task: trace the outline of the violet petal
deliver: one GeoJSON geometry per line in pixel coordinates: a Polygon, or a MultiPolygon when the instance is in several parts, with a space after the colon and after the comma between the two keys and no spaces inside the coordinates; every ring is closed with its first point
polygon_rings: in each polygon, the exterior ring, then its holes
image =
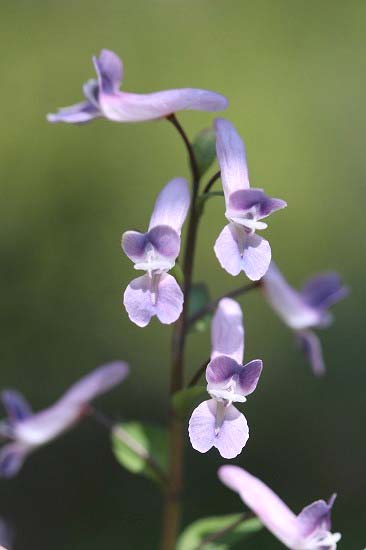
{"type": "Polygon", "coordinates": [[[212,343],[211,359],[221,355],[225,355],[230,357],[238,363],[241,364],[243,360],[244,346],[244,330],[242,310],[238,302],[229,298],[222,298],[218,305],[212,321],[211,332],[211,345],[212,343]]]}

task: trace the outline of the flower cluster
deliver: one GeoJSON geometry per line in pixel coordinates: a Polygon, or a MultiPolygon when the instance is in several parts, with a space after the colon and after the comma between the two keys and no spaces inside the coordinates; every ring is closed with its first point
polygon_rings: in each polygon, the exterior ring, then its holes
{"type": "MultiPolygon", "coordinates": [[[[250,288],[260,288],[265,298],[285,324],[293,330],[316,375],[323,374],[325,370],[320,341],[312,329],[326,327],[333,321],[328,309],[348,293],[336,273],[321,274],[309,280],[299,293],[289,285],[273,261],[270,243],[257,233],[267,228],[266,219],[273,213],[288,206],[284,200],[268,196],[263,189],[250,187],[244,143],[232,123],[223,118],[216,118],[213,126],[219,171],[201,193],[199,188],[201,176],[192,146],[175,117],[177,110],[221,111],[227,107],[228,101],[221,95],[207,90],[188,88],[167,90],[148,94],[137,94],[120,91],[123,74],[122,62],[115,53],[103,49],[99,56],[93,58],[97,79],[89,80],[83,87],[85,101],[48,115],[48,121],[81,124],[99,117],[118,122],[134,122],[158,119],[170,119],[182,136],[189,155],[192,172],[192,193],[187,181],[180,177],[173,179],[162,188],[156,200],[146,232],[126,231],[122,237],[122,249],[134,265],[134,269],[145,273],[130,282],[124,292],[123,304],[131,321],[139,327],[146,327],[154,316],[163,324],[175,323],[173,343],[173,391],[190,391],[190,386],[183,383],[183,351],[190,324],[189,309],[192,291],[192,274],[197,228],[210,185],[221,177],[227,223],[213,244],[213,250],[221,267],[232,276],[244,274],[253,282],[250,288]],[[189,219],[181,278],[176,276],[181,247],[181,234],[187,215],[189,219]]],[[[243,365],[244,345],[243,314],[239,303],[227,295],[203,308],[203,313],[214,311],[211,326],[211,355],[205,371],[209,399],[202,402],[191,412],[188,429],[191,446],[202,454],[215,447],[223,458],[231,460],[241,453],[249,438],[249,428],[245,417],[238,408],[256,388],[263,369],[262,360],[255,359],[243,365]]],[[[18,472],[29,453],[60,435],[92,410],[90,404],[93,399],[123,381],[128,372],[128,366],[120,361],[97,369],[74,385],[52,406],[38,413],[32,413],[30,406],[18,392],[6,389],[1,397],[9,418],[0,424],[0,436],[10,440],[0,451],[0,476],[11,477],[18,472]]],[[[330,516],[335,496],[327,502],[320,500],[308,506],[297,516],[261,481],[238,466],[224,465],[219,470],[219,478],[225,485],[234,490],[270,531],[290,550],[335,550],[341,534],[331,532],[330,516]]],[[[181,461],[174,462],[180,451],[171,448],[171,469],[167,494],[178,494],[174,478],[181,461]]],[[[131,448],[136,451],[140,447],[128,436],[131,448]]],[[[173,444],[179,442],[179,436],[174,431],[173,444]]],[[[141,456],[146,460],[150,458],[143,449],[141,456]]]]}

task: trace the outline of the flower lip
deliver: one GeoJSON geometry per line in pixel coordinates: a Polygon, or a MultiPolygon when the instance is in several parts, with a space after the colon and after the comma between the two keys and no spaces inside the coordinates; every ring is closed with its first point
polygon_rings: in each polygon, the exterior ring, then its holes
{"type": "Polygon", "coordinates": [[[305,543],[305,545],[301,547],[301,550],[336,550],[337,544],[342,537],[340,533],[336,532],[337,533],[332,533],[329,531],[320,531],[314,535],[309,538],[305,543]]]}
{"type": "Polygon", "coordinates": [[[249,188],[235,191],[229,195],[228,202],[228,206],[225,214],[228,220],[245,227],[251,231],[259,230],[267,228],[267,224],[258,220],[267,217],[273,212],[286,206],[286,202],[280,199],[275,199],[266,195],[262,189],[254,189],[249,188]]]}
{"type": "Polygon", "coordinates": [[[131,231],[124,233],[122,240],[122,247],[127,256],[133,261],[137,270],[143,270],[149,272],[150,274],[154,272],[161,273],[168,271],[175,265],[175,260],[179,253],[180,245],[180,238],[177,232],[172,228],[168,226],[159,225],[154,227],[146,233],[142,233],[131,231]]]}
{"type": "Polygon", "coordinates": [[[239,364],[231,358],[226,356],[216,356],[209,364],[206,369],[207,391],[214,398],[228,403],[237,402],[246,402],[246,396],[252,393],[255,389],[262,371],[262,361],[258,360],[254,360],[243,366],[239,364]]]}
{"type": "Polygon", "coordinates": [[[139,261],[134,263],[134,269],[139,270],[147,271],[150,275],[155,274],[160,274],[170,270],[175,265],[175,261],[158,253],[158,252],[150,242],[148,242],[145,251],[144,257],[139,261]]]}

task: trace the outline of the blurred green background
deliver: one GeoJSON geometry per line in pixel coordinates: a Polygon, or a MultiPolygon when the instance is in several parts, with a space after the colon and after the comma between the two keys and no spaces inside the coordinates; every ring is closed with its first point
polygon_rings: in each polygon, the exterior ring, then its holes
{"type": "MultiPolygon", "coordinates": [[[[274,256],[293,284],[320,270],[338,269],[352,289],[350,297],[336,307],[336,323],[321,335],[329,373],[317,381],[295,348],[291,335],[257,293],[243,298],[246,334],[246,359],[262,357],[266,367],[257,391],[244,407],[252,436],[237,462],[265,480],[296,510],[315,499],[339,492],[333,516],[335,529],[344,533],[339,548],[361,550],[366,544],[364,492],[365,488],[365,341],[364,332],[365,266],[365,88],[366,82],[365,1],[320,1],[158,0],[2,1],[0,6],[1,74],[0,180],[1,310],[1,387],[15,387],[24,392],[36,409],[49,405],[71,382],[101,363],[117,358],[127,359],[133,368],[127,382],[99,401],[99,408],[115,418],[166,421],[170,330],[154,322],[144,330],[131,325],[121,305],[121,293],[136,272],[120,250],[120,234],[128,228],[146,228],[156,193],[171,177],[188,175],[184,148],[173,128],[166,121],[126,126],[101,120],[82,127],[46,124],[45,113],[79,101],[81,84],[94,74],[90,57],[104,47],[117,51],[125,65],[124,88],[129,91],[150,91],[174,87],[195,86],[219,91],[231,99],[227,114],[245,139],[252,185],[287,200],[289,208],[271,218],[269,234],[274,256]]],[[[107,433],[90,419],[59,440],[30,458],[16,480],[0,481],[0,514],[11,521],[16,531],[16,550],[119,549],[154,550],[158,545],[161,500],[150,482],[129,474],[117,465],[110,451],[107,433]]],[[[216,471],[221,461],[215,451],[201,456],[187,446],[184,524],[200,516],[241,511],[241,501],[217,482],[216,471]]],[[[211,247],[224,222],[222,201],[211,200],[201,227],[196,280],[207,280],[214,297],[245,282],[245,277],[231,278],[219,267],[211,247]]],[[[209,353],[209,334],[194,335],[189,340],[188,370],[191,374],[209,353]]],[[[210,113],[184,113],[179,118],[191,136],[212,122],[210,113]]],[[[242,548],[274,550],[282,546],[265,531],[242,548]]]]}

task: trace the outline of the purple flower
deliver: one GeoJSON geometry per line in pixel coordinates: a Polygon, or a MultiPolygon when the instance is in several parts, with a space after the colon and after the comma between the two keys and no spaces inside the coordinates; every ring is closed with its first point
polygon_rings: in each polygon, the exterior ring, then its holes
{"type": "Polygon", "coordinates": [[[253,511],[267,528],[275,536],[290,550],[336,550],[337,543],[342,536],[338,533],[330,533],[331,525],[330,517],[335,495],[331,497],[328,503],[323,500],[318,500],[304,508],[297,517],[274,492],[260,480],[238,466],[225,465],[219,468],[218,474],[221,481],[232,490],[238,493],[243,502],[253,511]]]}
{"type": "Polygon", "coordinates": [[[328,273],[320,274],[310,279],[301,290],[297,291],[289,285],[275,264],[273,261],[261,282],[265,297],[282,320],[294,331],[305,354],[308,358],[316,375],[320,375],[325,372],[325,368],[320,341],[317,335],[309,329],[327,327],[332,321],[332,315],[328,310],[330,306],[347,296],[349,290],[342,284],[338,273],[328,273]]]}
{"type": "Polygon", "coordinates": [[[116,385],[122,382],[128,373],[128,365],[122,362],[115,362],[99,367],[76,383],[52,406],[40,412],[33,413],[28,403],[21,394],[13,390],[2,391],[1,398],[8,414],[8,419],[0,424],[0,433],[2,437],[9,438],[12,442],[3,446],[0,452],[0,477],[11,477],[17,474],[28,454],[37,448],[48,443],[70,428],[88,413],[88,403],[99,395],[106,392],[116,385]]]}
{"type": "Polygon", "coordinates": [[[181,314],[183,305],[183,294],[175,278],[167,273],[174,266],[180,250],[180,237],[182,226],[186,217],[190,202],[190,196],[187,182],[180,177],[169,182],[158,195],[147,232],[127,231],[122,235],[122,248],[126,255],[134,262],[136,270],[146,271],[146,274],[133,280],[128,286],[124,294],[124,304],[131,321],[141,327],[147,326],[152,317],[156,315],[163,324],[169,324],[175,322],[181,314]]]}
{"type": "Polygon", "coordinates": [[[246,401],[246,396],[252,393],[256,388],[263,366],[261,360],[254,360],[243,366],[244,338],[244,329],[241,309],[237,302],[226,297],[220,301],[212,322],[212,347],[211,360],[206,369],[207,390],[213,399],[203,402],[193,411],[189,424],[189,436],[193,448],[201,453],[205,453],[213,447],[217,448],[221,456],[228,459],[234,458],[241,452],[249,437],[249,431],[246,419],[232,403],[246,401]]]}
{"type": "Polygon", "coordinates": [[[226,210],[225,216],[230,221],[221,232],[214,246],[215,253],[221,265],[229,274],[236,276],[243,270],[250,280],[258,280],[266,273],[271,259],[271,249],[268,241],[257,235],[255,231],[267,228],[267,224],[261,221],[272,213],[287,206],[285,201],[267,196],[262,189],[251,189],[249,184],[248,173],[244,144],[233,126],[229,121],[217,118],[215,122],[217,155],[221,170],[221,177],[225,196],[226,210]]]}
{"type": "Polygon", "coordinates": [[[114,52],[107,50],[102,50],[99,57],[93,57],[93,61],[97,75],[97,80],[93,79],[84,84],[83,89],[85,100],[75,105],[61,109],[55,114],[49,114],[47,117],[50,122],[85,123],[95,118],[102,117],[119,122],[133,122],[144,121],[162,118],[181,110],[217,111],[226,109],[228,102],[224,96],[210,91],[190,88],[176,89],[147,94],[134,94],[120,91],[123,75],[123,69],[122,62],[114,52]]]}

